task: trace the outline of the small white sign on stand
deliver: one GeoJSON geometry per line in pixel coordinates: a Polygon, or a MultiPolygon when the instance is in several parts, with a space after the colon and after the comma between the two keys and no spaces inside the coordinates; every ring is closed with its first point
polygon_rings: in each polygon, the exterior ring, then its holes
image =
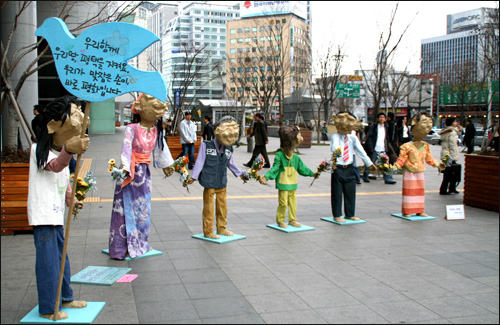
{"type": "Polygon", "coordinates": [[[464,205],[446,205],[446,210],[445,219],[450,220],[461,220],[465,219],[465,216],[464,205]]]}

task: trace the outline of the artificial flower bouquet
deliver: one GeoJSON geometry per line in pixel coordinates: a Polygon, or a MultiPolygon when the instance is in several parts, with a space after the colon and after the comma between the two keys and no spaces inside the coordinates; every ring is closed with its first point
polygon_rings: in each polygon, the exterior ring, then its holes
{"type": "MultiPolygon", "coordinates": [[[[88,192],[92,192],[96,190],[96,181],[91,170],[83,177],[77,177],[76,181],[76,185],[75,196],[78,201],[83,202],[85,199],[88,192]]],[[[77,219],[77,215],[79,212],[79,208],[75,205],[73,212],[73,216],[74,220],[77,219]]],[[[74,181],[74,174],[70,176],[74,181]]]]}

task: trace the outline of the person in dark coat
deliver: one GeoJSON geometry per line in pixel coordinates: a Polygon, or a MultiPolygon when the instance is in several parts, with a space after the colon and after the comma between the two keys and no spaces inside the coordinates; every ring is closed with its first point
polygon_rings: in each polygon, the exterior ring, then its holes
{"type": "Polygon", "coordinates": [[[474,147],[474,139],[476,132],[475,126],[473,125],[471,120],[469,119],[468,118],[465,131],[464,142],[468,149],[467,152],[469,154],[473,153],[474,147]]]}
{"type": "Polygon", "coordinates": [[[204,129],[202,135],[203,140],[209,141],[214,139],[215,136],[214,131],[213,125],[209,116],[205,116],[204,119],[205,124],[204,129]]]}
{"type": "Polygon", "coordinates": [[[255,122],[253,132],[249,135],[247,137],[255,136],[255,146],[250,161],[246,164],[242,164],[245,166],[251,168],[255,159],[261,153],[265,160],[265,164],[262,168],[269,168],[271,167],[269,159],[267,153],[266,145],[268,144],[268,138],[265,125],[264,123],[262,114],[258,113],[254,115],[255,122]]]}

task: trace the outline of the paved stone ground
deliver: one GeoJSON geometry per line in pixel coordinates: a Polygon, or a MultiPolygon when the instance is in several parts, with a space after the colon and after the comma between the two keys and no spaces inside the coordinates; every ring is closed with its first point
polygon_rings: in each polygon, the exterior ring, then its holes
{"type": "MultiPolygon", "coordinates": [[[[78,220],[72,222],[69,246],[72,275],[91,265],[127,267],[140,276],[131,283],[116,283],[112,286],[73,285],[75,298],[108,303],[94,323],[477,323],[499,323],[499,213],[465,206],[466,220],[446,221],[444,215],[446,205],[461,204],[463,194],[441,197],[437,192],[442,178],[433,167],[426,170],[426,211],[437,220],[413,222],[391,217],[391,213],[400,212],[402,176],[395,176],[396,185],[385,185],[381,179],[357,185],[357,215],[368,223],[351,226],[340,226],[319,220],[331,216],[330,199],[330,175],[324,174],[310,187],[311,178],[299,177],[298,221],[317,229],[313,231],[290,234],[267,228],[266,224],[275,222],[277,191],[274,186],[264,186],[254,182],[243,184],[240,179],[230,177],[228,184],[228,229],[248,237],[244,240],[222,245],[192,239],[191,235],[201,233],[202,187],[196,183],[190,186],[190,194],[179,184],[177,175],[164,180],[159,170],[153,170],[151,243],[154,248],[163,251],[163,255],[129,262],[110,259],[100,251],[107,248],[113,189],[107,173],[107,161],[111,158],[119,159],[124,128],[118,128],[116,135],[91,135],[92,146],[83,158],[93,158],[91,167],[98,181],[98,191],[92,195],[100,198],[101,202],[87,203],[78,220]]],[[[1,236],[1,323],[18,323],[37,303],[35,269],[35,251],[32,235],[1,236]]],[[[314,146],[309,149],[300,149],[301,157],[312,170],[329,154],[328,146],[314,146]]],[[[243,145],[235,151],[235,160],[240,166],[251,157],[243,145]]],[[[268,151],[278,149],[279,139],[271,137],[268,151]]],[[[435,157],[439,156],[440,146],[430,146],[435,157]]]]}

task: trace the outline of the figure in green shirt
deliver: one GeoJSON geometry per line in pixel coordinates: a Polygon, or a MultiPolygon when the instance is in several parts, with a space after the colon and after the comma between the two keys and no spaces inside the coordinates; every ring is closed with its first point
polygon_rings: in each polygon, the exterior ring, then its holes
{"type": "Polygon", "coordinates": [[[276,179],[276,187],[279,193],[279,204],[276,219],[278,226],[282,228],[289,228],[284,222],[286,217],[287,206],[289,213],[289,225],[296,227],[301,227],[301,224],[296,221],[296,215],[297,205],[296,194],[298,174],[317,178],[319,174],[312,171],[306,166],[298,155],[294,154],[294,149],[298,147],[303,140],[298,127],[293,124],[288,126],[283,126],[279,129],[280,143],[280,148],[277,152],[275,158],[272,168],[259,180],[261,184],[266,184],[268,180],[272,180],[276,179]]]}

